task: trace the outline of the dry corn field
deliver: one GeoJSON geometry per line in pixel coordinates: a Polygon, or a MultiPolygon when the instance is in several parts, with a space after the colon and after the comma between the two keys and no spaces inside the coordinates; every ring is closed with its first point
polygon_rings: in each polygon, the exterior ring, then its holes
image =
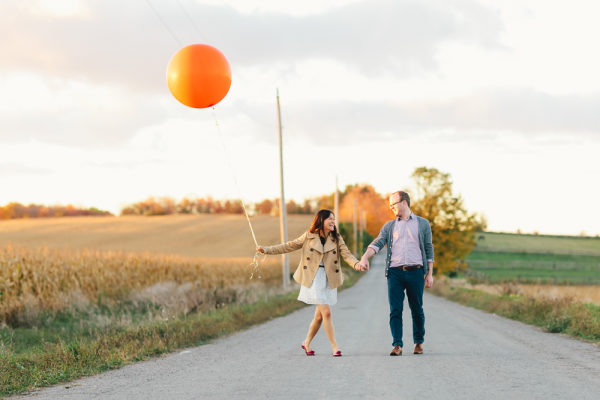
{"type": "MultiPolygon", "coordinates": [[[[254,245],[246,220],[241,216],[205,216],[64,218],[0,221],[0,325],[19,326],[33,325],[43,315],[91,310],[104,306],[114,309],[125,304],[132,307],[148,304],[169,315],[186,314],[204,307],[213,307],[232,302],[247,303],[278,292],[281,280],[281,258],[270,256],[260,263],[261,279],[250,279],[254,245]]],[[[279,242],[278,218],[261,216],[252,221],[260,244],[270,244],[279,242]]],[[[308,228],[312,216],[293,216],[289,220],[290,235],[298,235],[308,228]]],[[[296,255],[291,258],[291,269],[298,262],[296,255]]]]}
{"type": "Polygon", "coordinates": [[[251,302],[264,295],[276,292],[281,280],[281,266],[275,259],[265,260],[260,267],[261,279],[250,279],[249,258],[190,258],[174,255],[140,254],[111,251],[29,249],[8,245],[0,249],[0,323],[12,326],[26,325],[36,320],[40,313],[53,314],[63,311],[80,311],[101,305],[113,307],[126,303],[147,303],[166,308],[169,313],[188,313],[204,306],[218,307],[220,303],[251,302]]]}

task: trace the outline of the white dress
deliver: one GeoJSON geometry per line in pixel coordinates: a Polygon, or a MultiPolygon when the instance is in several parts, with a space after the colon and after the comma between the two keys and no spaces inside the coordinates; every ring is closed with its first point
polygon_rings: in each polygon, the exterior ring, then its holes
{"type": "Polygon", "coordinates": [[[322,263],[315,276],[310,288],[301,285],[298,300],[299,300],[307,304],[320,304],[333,305],[337,303],[337,288],[331,289],[329,287],[327,277],[322,263]]]}

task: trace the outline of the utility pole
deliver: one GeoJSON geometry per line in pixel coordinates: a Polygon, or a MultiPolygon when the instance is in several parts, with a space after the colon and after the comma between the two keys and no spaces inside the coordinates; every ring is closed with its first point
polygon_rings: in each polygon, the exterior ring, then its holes
{"type": "MultiPolygon", "coordinates": [[[[287,222],[286,218],[287,214],[286,209],[286,205],[284,193],[283,157],[282,150],[282,130],[280,106],[279,95],[278,89],[276,89],[277,114],[278,118],[278,134],[279,152],[280,174],[280,234],[282,243],[287,243],[287,222]]],[[[283,288],[287,288],[290,282],[289,277],[289,258],[287,253],[282,254],[282,280],[283,288]]]]}
{"type": "Polygon", "coordinates": [[[360,245],[360,254],[364,253],[364,247],[363,249],[364,243],[363,245],[364,239],[364,233],[366,230],[366,210],[361,210],[360,219],[360,226],[359,230],[360,234],[360,241],[359,239],[360,245]]]}
{"type": "Polygon", "coordinates": [[[357,229],[357,200],[355,196],[354,200],[353,225],[353,252],[356,256],[357,252],[357,244],[358,240],[357,229]]]}
{"type": "Polygon", "coordinates": [[[338,178],[336,175],[336,181],[334,197],[334,207],[335,223],[337,231],[339,232],[339,227],[338,223],[339,215],[339,197],[338,182],[338,178]]]}

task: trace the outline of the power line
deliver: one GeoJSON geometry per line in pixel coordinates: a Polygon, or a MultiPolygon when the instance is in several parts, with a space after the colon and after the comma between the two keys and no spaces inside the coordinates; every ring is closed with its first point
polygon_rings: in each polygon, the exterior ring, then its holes
{"type": "Polygon", "coordinates": [[[177,3],[192,25],[194,29],[200,37],[206,44],[208,42],[193,19],[184,7],[180,0],[177,0],[177,3]]]}
{"type": "Polygon", "coordinates": [[[179,39],[169,27],[168,25],[155,8],[151,3],[150,0],[146,0],[146,2],[153,11],[157,17],[176,42],[178,43],[179,47],[183,46],[182,40],[181,42],[179,39]]]}

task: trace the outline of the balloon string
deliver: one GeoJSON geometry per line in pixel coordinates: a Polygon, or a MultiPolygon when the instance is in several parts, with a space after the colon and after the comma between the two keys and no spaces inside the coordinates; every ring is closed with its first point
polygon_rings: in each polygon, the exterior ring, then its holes
{"type": "Polygon", "coordinates": [[[214,106],[210,108],[212,108],[213,115],[219,136],[221,146],[222,146],[227,162],[229,168],[234,181],[235,186],[245,215],[256,247],[258,247],[258,245],[254,231],[244,202],[242,198],[241,193],[237,179],[228,153],[223,140],[223,135],[220,128],[220,125],[217,118],[216,113],[214,106]]]}
{"type": "MultiPolygon", "coordinates": [[[[224,142],[214,106],[213,105],[212,110],[218,133],[220,143],[223,149],[227,163],[234,181],[237,192],[245,214],[256,248],[258,245],[254,231],[248,214],[247,209],[241,196],[241,192],[239,186],[235,173],[226,148],[224,142]]],[[[250,264],[251,269],[251,273],[250,280],[256,275],[259,280],[261,277],[259,267],[259,263],[262,262],[266,258],[266,254],[261,258],[263,254],[257,251],[254,256],[253,260],[250,264]]]]}
{"type": "MultiPolygon", "coordinates": [[[[258,247],[258,245],[252,224],[251,223],[247,209],[241,195],[241,193],[235,172],[230,159],[229,154],[223,140],[223,135],[221,131],[219,122],[216,115],[216,111],[213,105],[212,111],[218,133],[219,140],[221,145],[236,188],[246,219],[248,223],[255,246],[258,247]]],[[[265,260],[266,255],[256,251],[250,266],[251,270],[250,277],[251,280],[255,276],[261,280],[261,276],[259,268],[259,264],[265,260]]]]}
{"type": "Polygon", "coordinates": [[[257,279],[261,279],[262,276],[261,276],[259,268],[259,264],[265,260],[266,256],[267,255],[256,251],[252,261],[250,264],[251,270],[250,279],[252,279],[256,274],[257,278],[257,279]]]}

